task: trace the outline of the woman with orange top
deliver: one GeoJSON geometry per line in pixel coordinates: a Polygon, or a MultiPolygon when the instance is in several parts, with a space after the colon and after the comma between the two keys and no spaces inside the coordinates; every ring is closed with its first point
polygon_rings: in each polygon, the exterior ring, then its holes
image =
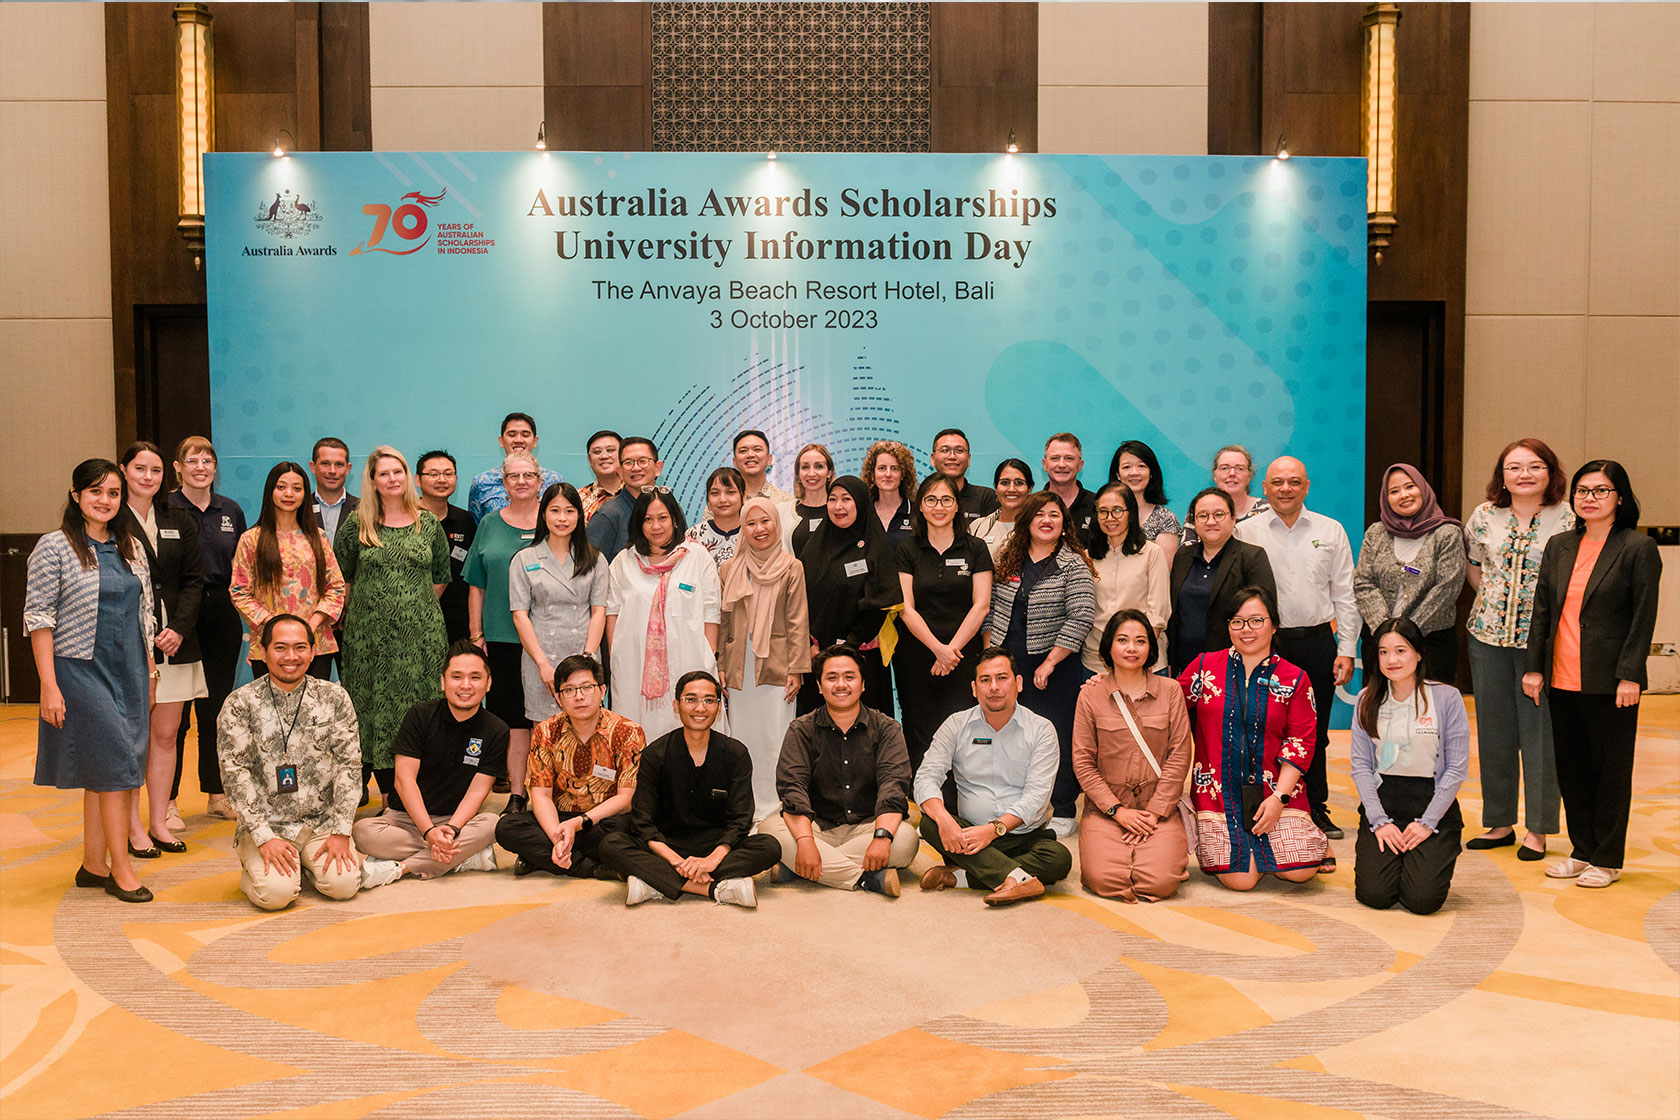
{"type": "Polygon", "coordinates": [[[1640,695],[1647,683],[1646,664],[1655,624],[1662,564],[1655,540],[1637,530],[1640,508],[1624,468],[1612,459],[1585,462],[1575,473],[1569,490],[1577,521],[1573,532],[1560,533],[1547,542],[1539,574],[1522,684],[1525,695],[1538,705],[1544,687],[1552,721],[1558,776],[1572,847],[1571,857],[1546,868],[1548,877],[1574,879],[1577,886],[1603,888],[1619,879],[1624,858],[1640,695]]]}
{"type": "MultiPolygon", "coordinates": [[[[241,535],[235,550],[229,591],[231,601],[255,635],[271,617],[285,612],[308,620],[315,635],[315,656],[308,673],[319,679],[329,679],[332,656],[337,650],[332,624],[342,615],[346,594],[345,581],[324,532],[318,527],[309,497],[310,489],[305,468],[294,462],[281,462],[269,471],[263,490],[258,525],[241,535]]],[[[259,643],[251,642],[249,656],[254,676],[266,674],[259,643]]]]}

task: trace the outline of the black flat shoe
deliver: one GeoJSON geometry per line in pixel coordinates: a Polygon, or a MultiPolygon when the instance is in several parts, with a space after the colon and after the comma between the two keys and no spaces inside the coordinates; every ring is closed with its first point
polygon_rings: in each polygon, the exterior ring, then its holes
{"type": "Polygon", "coordinates": [[[188,849],[185,842],[179,840],[167,841],[149,833],[149,838],[154,846],[162,851],[176,854],[183,853],[188,849]]]}
{"type": "Polygon", "coordinates": [[[511,795],[502,811],[502,815],[506,815],[528,811],[528,801],[526,795],[511,795]]]}
{"type": "Polygon", "coordinates": [[[534,872],[536,869],[521,856],[516,859],[513,871],[515,877],[524,877],[534,872]]]}
{"type": "Polygon", "coordinates": [[[100,876],[89,871],[83,866],[79,866],[75,876],[75,886],[79,888],[104,888],[110,881],[109,875],[100,876]]]}
{"type": "Polygon", "coordinates": [[[1539,861],[1545,858],[1548,853],[1543,849],[1535,849],[1522,844],[1518,849],[1517,856],[1520,861],[1531,862],[1539,861]]]}
{"type": "Polygon", "coordinates": [[[106,893],[126,903],[149,903],[155,899],[151,891],[143,884],[132,890],[123,889],[112,879],[105,884],[106,893]]]}
{"type": "MultiPolygon", "coordinates": [[[[1468,841],[1465,846],[1469,850],[1485,850],[1511,846],[1517,842],[1513,831],[1502,837],[1489,839],[1485,834],[1468,841]]],[[[1531,857],[1521,857],[1519,858],[1537,859],[1543,857],[1543,852],[1531,857]]]]}
{"type": "Polygon", "coordinates": [[[128,846],[128,850],[131,857],[143,859],[153,859],[160,858],[162,854],[161,850],[157,846],[152,846],[142,849],[138,849],[130,842],[128,846]]]}

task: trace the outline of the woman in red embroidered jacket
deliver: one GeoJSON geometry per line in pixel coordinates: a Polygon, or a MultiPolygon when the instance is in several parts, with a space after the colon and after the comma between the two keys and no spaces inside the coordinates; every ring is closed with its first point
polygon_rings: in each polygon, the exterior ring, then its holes
{"type": "Polygon", "coordinates": [[[1266,872],[1296,883],[1313,879],[1328,851],[1326,837],[1312,822],[1298,786],[1313,756],[1316,732],[1314,699],[1305,672],[1271,652],[1277,617],[1271,594],[1257,587],[1244,587],[1237,595],[1240,604],[1229,624],[1231,648],[1196,656],[1180,679],[1190,713],[1195,749],[1189,792],[1197,820],[1195,841],[1199,866],[1232,890],[1251,890],[1266,872]]]}

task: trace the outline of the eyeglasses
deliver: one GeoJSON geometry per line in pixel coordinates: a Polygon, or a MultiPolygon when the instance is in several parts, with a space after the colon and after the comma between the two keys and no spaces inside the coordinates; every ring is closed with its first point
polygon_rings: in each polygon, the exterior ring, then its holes
{"type": "Polygon", "coordinates": [[[648,457],[621,459],[621,466],[635,468],[641,468],[649,466],[655,462],[654,458],[648,457]]]}
{"type": "Polygon", "coordinates": [[[1030,488],[1031,483],[1023,479],[999,479],[995,485],[995,489],[1025,489],[1030,488]]]}
{"type": "Polygon", "coordinates": [[[946,508],[955,506],[957,503],[956,499],[949,496],[939,495],[931,495],[924,498],[922,503],[925,507],[932,508],[946,508]]]}
{"type": "Polygon", "coordinates": [[[1506,464],[1503,469],[1505,473],[1516,475],[1539,475],[1547,472],[1548,468],[1543,464],[1506,464]]]}
{"type": "Polygon", "coordinates": [[[644,493],[651,493],[661,496],[670,496],[672,492],[671,488],[662,486],[652,486],[644,488],[644,493]]]}
{"type": "MultiPolygon", "coordinates": [[[[427,478],[440,478],[453,477],[457,474],[455,470],[426,470],[420,472],[420,477],[427,478]]],[[[514,477],[522,477],[520,476],[511,476],[514,477]]]]}
{"type": "Polygon", "coordinates": [[[1125,507],[1099,507],[1096,511],[1097,518],[1101,520],[1123,520],[1127,513],[1125,507]]]}
{"type": "Polygon", "coordinates": [[[217,459],[209,457],[191,457],[183,460],[183,466],[194,467],[215,467],[217,464],[217,459]]]}
{"type": "Polygon", "coordinates": [[[943,456],[951,456],[965,454],[968,450],[964,445],[942,445],[934,449],[933,454],[943,456]]]}
{"type": "Polygon", "coordinates": [[[557,689],[557,694],[562,698],[581,698],[589,695],[601,686],[595,683],[565,686],[557,689]]]}
{"type": "Polygon", "coordinates": [[[512,481],[528,481],[537,480],[541,478],[540,472],[533,472],[524,471],[520,472],[511,472],[504,475],[505,480],[512,481]]]}
{"type": "Polygon", "coordinates": [[[1194,515],[1194,521],[1202,523],[1219,523],[1230,517],[1229,511],[1219,510],[1211,512],[1199,512],[1194,515]]]}
{"type": "Polygon", "coordinates": [[[1232,618],[1228,624],[1229,628],[1234,631],[1251,630],[1258,630],[1270,623],[1270,619],[1264,616],[1254,616],[1245,618],[1232,618]]]}
{"type": "Polygon", "coordinates": [[[1590,498],[1596,500],[1602,500],[1616,493],[1614,487],[1604,486],[1598,487],[1578,487],[1573,491],[1575,498],[1590,498]]]}
{"type": "Polygon", "coordinates": [[[715,696],[697,696],[685,694],[679,698],[679,703],[692,707],[712,708],[719,705],[719,698],[715,696]]]}
{"type": "Polygon", "coordinates": [[[1252,468],[1244,464],[1224,464],[1214,468],[1214,473],[1252,473],[1252,468]]]}

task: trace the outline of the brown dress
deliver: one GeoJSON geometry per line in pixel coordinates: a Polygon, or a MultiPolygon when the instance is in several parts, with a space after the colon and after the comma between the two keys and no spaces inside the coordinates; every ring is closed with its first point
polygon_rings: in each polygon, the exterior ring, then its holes
{"type": "Polygon", "coordinates": [[[1125,698],[1146,742],[1138,745],[1114,699],[1112,678],[1106,674],[1090,679],[1081,690],[1076,706],[1072,751],[1073,770],[1086,796],[1086,810],[1079,831],[1081,880],[1093,893],[1126,901],[1158,901],[1169,897],[1187,877],[1188,842],[1177,806],[1192,761],[1193,747],[1189,719],[1181,687],[1171,678],[1150,675],[1142,694],[1125,698]],[[1129,843],[1119,825],[1105,814],[1114,805],[1151,812],[1160,820],[1152,836],[1140,843],[1129,843]],[[1160,765],[1160,777],[1141,751],[1149,750],[1160,765]]]}

